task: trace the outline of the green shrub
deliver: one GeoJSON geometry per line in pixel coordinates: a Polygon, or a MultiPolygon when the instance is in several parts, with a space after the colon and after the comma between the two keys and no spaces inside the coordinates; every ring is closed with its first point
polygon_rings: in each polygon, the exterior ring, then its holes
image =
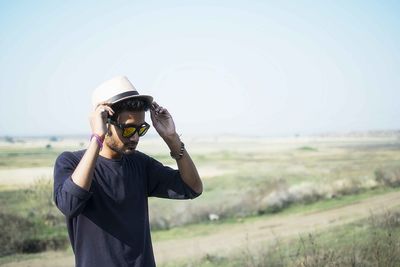
{"type": "Polygon", "coordinates": [[[26,219],[12,214],[0,213],[0,256],[21,252],[21,248],[23,241],[33,234],[34,225],[35,224],[26,219]]]}
{"type": "Polygon", "coordinates": [[[10,255],[16,253],[34,253],[49,250],[65,249],[68,245],[68,240],[65,225],[65,219],[55,206],[52,199],[52,183],[50,179],[43,178],[36,181],[29,189],[16,191],[11,193],[6,191],[1,193],[2,202],[8,203],[9,207],[4,207],[4,211],[0,212],[0,256],[10,255]],[[13,205],[6,201],[11,201],[13,205]]]}
{"type": "Polygon", "coordinates": [[[68,245],[68,239],[64,229],[63,232],[47,233],[49,231],[48,226],[44,225],[44,221],[37,221],[12,214],[0,213],[0,257],[3,256],[18,253],[35,253],[52,249],[52,250],[65,249],[68,245]]]}

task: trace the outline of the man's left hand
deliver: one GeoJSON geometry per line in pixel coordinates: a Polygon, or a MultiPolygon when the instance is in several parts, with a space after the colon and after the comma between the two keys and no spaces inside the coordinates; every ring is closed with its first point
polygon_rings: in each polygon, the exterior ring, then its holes
{"type": "Polygon", "coordinates": [[[155,102],[154,101],[151,105],[150,111],[152,123],[154,127],[160,136],[164,139],[172,138],[172,137],[176,136],[176,130],[174,122],[171,115],[168,111],[168,110],[159,105],[155,102]]]}

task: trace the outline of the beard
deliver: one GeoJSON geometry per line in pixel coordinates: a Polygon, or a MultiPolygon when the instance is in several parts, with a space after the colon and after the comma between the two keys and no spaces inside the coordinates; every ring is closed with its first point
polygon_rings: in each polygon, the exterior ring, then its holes
{"type": "Polygon", "coordinates": [[[126,155],[133,154],[136,150],[137,144],[139,143],[131,141],[125,143],[120,140],[117,140],[111,136],[109,136],[109,137],[105,139],[105,142],[108,147],[112,150],[119,154],[122,154],[126,155]]]}

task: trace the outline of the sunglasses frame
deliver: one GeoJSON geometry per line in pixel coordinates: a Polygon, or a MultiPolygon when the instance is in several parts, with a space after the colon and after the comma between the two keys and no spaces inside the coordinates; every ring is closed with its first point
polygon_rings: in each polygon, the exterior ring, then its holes
{"type": "Polygon", "coordinates": [[[145,135],[150,128],[150,125],[146,122],[142,123],[141,125],[129,124],[120,124],[115,121],[114,121],[109,118],[108,119],[108,123],[109,123],[117,127],[122,130],[122,136],[125,138],[129,138],[133,136],[137,133],[141,137],[145,135]],[[124,136],[124,132],[126,128],[131,128],[129,127],[134,127],[135,129],[135,131],[131,134],[128,136],[124,136]],[[140,134],[139,132],[141,128],[142,128],[145,127],[146,129],[143,134],[140,134]]]}

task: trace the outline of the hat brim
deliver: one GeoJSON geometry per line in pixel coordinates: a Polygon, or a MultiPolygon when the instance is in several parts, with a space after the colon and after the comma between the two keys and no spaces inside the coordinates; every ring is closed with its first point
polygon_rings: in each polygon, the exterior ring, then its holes
{"type": "Polygon", "coordinates": [[[131,96],[127,96],[119,98],[115,100],[109,101],[107,101],[107,103],[112,104],[114,104],[122,101],[128,99],[141,99],[145,101],[150,105],[151,105],[153,101],[153,97],[148,95],[129,95],[131,96]]]}

